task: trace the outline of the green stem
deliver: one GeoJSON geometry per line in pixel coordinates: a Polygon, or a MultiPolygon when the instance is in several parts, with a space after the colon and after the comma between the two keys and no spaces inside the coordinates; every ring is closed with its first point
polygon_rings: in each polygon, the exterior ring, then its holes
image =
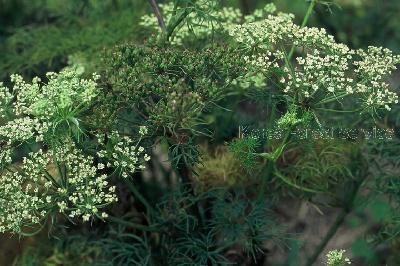
{"type": "Polygon", "coordinates": [[[353,110],[338,110],[332,109],[320,108],[316,108],[316,110],[318,110],[328,112],[344,113],[355,113],[361,111],[363,110],[361,108],[353,110]]]}
{"type": "Polygon", "coordinates": [[[309,19],[313,11],[316,4],[317,4],[318,0],[311,0],[310,3],[310,4],[307,11],[305,16],[302,22],[301,27],[305,27],[308,22],[309,19]]]}
{"type": "Polygon", "coordinates": [[[156,17],[158,21],[158,23],[160,27],[163,32],[166,31],[166,27],[163,16],[162,15],[158,5],[156,1],[157,0],[148,0],[153,10],[153,12],[156,17]]]}
{"type": "Polygon", "coordinates": [[[308,266],[312,266],[318,258],[325,248],[328,243],[331,239],[336,233],[339,228],[340,228],[349,212],[344,209],[340,212],[340,213],[331,227],[328,232],[318,246],[311,257],[310,257],[305,265],[308,266]]]}
{"type": "Polygon", "coordinates": [[[44,227],[45,227],[46,223],[42,223],[38,229],[32,232],[19,232],[20,236],[31,237],[36,235],[40,232],[41,232],[44,227]]]}
{"type": "Polygon", "coordinates": [[[343,94],[336,95],[329,97],[326,98],[316,103],[315,106],[328,103],[332,102],[337,101],[347,96],[348,95],[350,94],[346,93],[341,93],[343,94]]]}
{"type": "MultiPolygon", "coordinates": [[[[316,4],[317,4],[318,0],[311,0],[310,4],[309,5],[308,9],[303,19],[301,26],[302,28],[305,27],[308,22],[309,19],[313,11],[316,4]]],[[[292,45],[291,49],[289,53],[288,59],[291,60],[292,57],[294,53],[295,47],[295,45],[292,45]]]]}
{"type": "Polygon", "coordinates": [[[170,38],[175,30],[184,20],[191,12],[190,8],[187,7],[180,10],[179,9],[179,13],[172,17],[166,27],[166,30],[162,33],[160,41],[161,44],[168,42],[170,38]]]}
{"type": "Polygon", "coordinates": [[[141,224],[137,224],[132,222],[126,221],[122,219],[117,217],[110,216],[106,219],[115,223],[131,228],[137,229],[139,230],[152,232],[160,230],[158,226],[146,226],[141,224]]]}
{"type": "Polygon", "coordinates": [[[307,266],[312,266],[324,250],[326,246],[332,238],[336,233],[343,223],[348,214],[352,212],[354,201],[358,193],[361,186],[365,180],[365,177],[362,177],[362,178],[355,182],[354,186],[351,192],[350,196],[343,206],[342,210],[329,230],[312,255],[307,261],[308,262],[304,265],[307,266]]]}
{"type": "Polygon", "coordinates": [[[137,189],[133,183],[129,180],[126,180],[126,183],[129,189],[132,193],[145,207],[147,211],[147,214],[152,213],[154,213],[154,210],[148,202],[144,197],[137,189]]]}
{"type": "MultiPolygon", "coordinates": [[[[266,173],[262,176],[261,185],[258,195],[258,199],[261,200],[264,196],[266,192],[266,190],[267,184],[271,177],[274,166],[274,162],[270,160],[267,160],[266,163],[267,164],[266,169],[266,173]]],[[[262,174],[262,169],[261,172],[262,174]]]]}
{"type": "Polygon", "coordinates": [[[181,179],[184,186],[188,186],[187,187],[192,194],[193,192],[193,188],[191,184],[191,181],[189,177],[190,173],[189,167],[184,163],[181,163],[181,164],[177,166],[177,171],[178,175],[181,179]]]}
{"type": "Polygon", "coordinates": [[[246,15],[250,14],[250,8],[248,0],[240,0],[239,3],[240,1],[240,6],[243,14],[246,15]]]}
{"type": "MultiPolygon", "coordinates": [[[[267,159],[266,164],[266,174],[262,175],[262,179],[261,186],[258,195],[258,199],[261,200],[264,196],[265,194],[268,181],[270,180],[273,174],[274,166],[277,159],[279,159],[283,152],[287,144],[290,140],[294,128],[293,127],[289,129],[288,129],[283,140],[281,144],[276,150],[280,150],[278,155],[274,156],[274,159],[267,159]]],[[[262,174],[264,167],[260,172],[260,174],[262,174]]]]}
{"type": "Polygon", "coordinates": [[[296,189],[301,190],[305,192],[312,193],[327,193],[324,191],[320,191],[304,187],[303,187],[292,182],[286,177],[276,169],[275,168],[274,175],[276,176],[280,179],[285,183],[290,186],[296,189]]]}

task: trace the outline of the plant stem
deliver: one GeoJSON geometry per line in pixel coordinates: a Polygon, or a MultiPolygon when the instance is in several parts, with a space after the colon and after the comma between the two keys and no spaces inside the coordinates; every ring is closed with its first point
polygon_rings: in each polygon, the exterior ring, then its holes
{"type": "MultiPolygon", "coordinates": [[[[302,22],[301,26],[302,28],[305,27],[308,22],[309,19],[313,11],[316,4],[317,4],[318,0],[311,0],[309,6],[305,15],[302,22]]],[[[290,61],[294,53],[295,47],[295,45],[292,45],[291,49],[288,56],[288,60],[290,61]]]]}
{"type": "Polygon", "coordinates": [[[274,175],[281,179],[284,183],[294,188],[305,192],[312,193],[326,193],[326,191],[320,191],[304,187],[303,187],[292,182],[276,169],[275,168],[274,175]]]}
{"type": "Polygon", "coordinates": [[[354,186],[347,201],[344,205],[341,212],[340,213],[326,235],[317,247],[315,251],[312,256],[308,259],[306,264],[304,265],[307,266],[312,266],[324,250],[326,246],[332,238],[334,236],[345,220],[346,216],[350,213],[351,213],[353,207],[354,201],[362,184],[365,180],[365,177],[363,177],[357,181],[355,181],[354,186]]]}
{"type": "Polygon", "coordinates": [[[153,10],[153,12],[156,17],[158,21],[158,23],[162,31],[164,32],[166,31],[166,27],[165,22],[158,5],[156,1],[157,0],[148,0],[153,10]]]}
{"type": "Polygon", "coordinates": [[[250,7],[248,1],[249,0],[240,0],[239,3],[240,1],[240,6],[243,14],[246,15],[250,14],[250,7]]]}
{"type": "Polygon", "coordinates": [[[307,26],[306,25],[313,11],[316,4],[317,4],[318,0],[311,0],[310,3],[310,4],[307,11],[305,16],[302,22],[301,27],[307,26]]]}
{"type": "Polygon", "coordinates": [[[182,181],[183,184],[189,189],[191,193],[193,193],[193,189],[191,183],[191,181],[189,177],[190,173],[190,171],[188,167],[185,163],[183,163],[177,166],[177,172],[182,181]]]}
{"type": "Polygon", "coordinates": [[[141,224],[137,224],[132,222],[126,221],[122,219],[117,217],[109,216],[107,219],[118,224],[132,228],[144,231],[158,231],[158,227],[156,226],[146,226],[141,224]]]}
{"type": "Polygon", "coordinates": [[[316,108],[316,110],[318,110],[328,112],[344,113],[355,113],[363,110],[361,109],[363,108],[361,108],[354,110],[338,110],[332,109],[320,108],[316,108]]]}
{"type": "Polygon", "coordinates": [[[166,29],[165,33],[163,34],[161,39],[163,43],[164,42],[169,40],[175,30],[184,20],[190,13],[192,11],[188,8],[183,8],[185,9],[180,10],[179,14],[176,15],[171,18],[170,21],[167,26],[166,29]]]}
{"type": "Polygon", "coordinates": [[[316,106],[322,104],[324,104],[336,101],[345,97],[350,94],[346,93],[341,93],[343,94],[336,95],[332,97],[333,96],[324,99],[320,101],[315,104],[316,106]]]}
{"type": "Polygon", "coordinates": [[[314,265],[315,262],[323,251],[328,243],[331,239],[336,233],[339,228],[340,228],[349,212],[344,209],[343,209],[338,216],[326,235],[317,247],[312,256],[308,259],[306,264],[304,265],[306,266],[310,266],[314,265]]]}
{"type": "MultiPolygon", "coordinates": [[[[267,159],[266,165],[267,163],[267,169],[266,174],[262,176],[262,180],[260,189],[258,195],[258,200],[262,199],[265,194],[266,188],[268,182],[271,178],[272,177],[275,164],[276,160],[278,160],[282,154],[287,143],[289,143],[294,128],[291,128],[287,130],[287,131],[284,138],[281,143],[278,149],[281,149],[279,154],[272,160],[273,159],[267,159]]],[[[263,169],[262,171],[261,169],[261,175],[262,173],[263,169]]]]}
{"type": "Polygon", "coordinates": [[[147,214],[152,213],[154,213],[154,210],[148,202],[141,193],[137,190],[135,186],[130,180],[126,180],[126,183],[129,189],[132,193],[145,207],[147,211],[147,214]]]}
{"type": "Polygon", "coordinates": [[[266,163],[266,173],[263,175],[262,176],[261,186],[258,195],[258,199],[261,200],[262,200],[265,194],[268,181],[269,181],[274,167],[274,163],[273,161],[268,159],[266,163]]]}

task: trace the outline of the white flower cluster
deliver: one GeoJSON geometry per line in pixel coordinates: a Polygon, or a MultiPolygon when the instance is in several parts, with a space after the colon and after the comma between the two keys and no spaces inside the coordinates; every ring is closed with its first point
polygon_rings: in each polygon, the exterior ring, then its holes
{"type": "Polygon", "coordinates": [[[8,122],[4,125],[0,127],[0,137],[7,139],[8,143],[12,143],[18,141],[26,141],[35,137],[35,141],[42,141],[45,134],[49,128],[49,124],[37,118],[31,118],[27,116],[25,117],[17,118],[8,122]]]}
{"type": "Polygon", "coordinates": [[[46,132],[50,129],[54,129],[62,123],[71,124],[78,124],[78,120],[79,114],[87,109],[99,92],[96,81],[100,77],[94,73],[92,80],[81,79],[73,68],[69,68],[59,73],[47,73],[48,80],[47,84],[41,83],[40,78],[34,78],[31,84],[25,82],[21,76],[17,75],[12,75],[10,80],[14,83],[13,90],[0,86],[0,113],[2,117],[15,118],[7,121],[5,125],[0,126],[0,137],[6,138],[8,142],[22,141],[26,141],[34,137],[35,141],[42,141],[46,132]]]}
{"type": "Polygon", "coordinates": [[[398,96],[391,88],[385,79],[396,69],[396,65],[400,63],[400,57],[393,54],[390,50],[376,47],[370,47],[366,50],[359,50],[355,51],[342,44],[335,41],[333,36],[329,35],[322,29],[299,26],[293,23],[294,15],[280,13],[276,15],[269,15],[266,19],[242,24],[229,29],[229,33],[235,40],[246,48],[251,54],[247,60],[251,65],[259,68],[262,73],[267,73],[280,66],[284,71],[277,77],[280,85],[285,93],[300,101],[309,100],[320,103],[324,103],[326,99],[338,100],[347,96],[354,96],[366,108],[384,108],[390,111],[390,105],[398,102],[398,96]],[[290,58],[291,54],[297,48],[300,53],[293,64],[290,58]]]}
{"type": "Polygon", "coordinates": [[[79,124],[80,114],[88,109],[99,92],[96,81],[100,77],[95,74],[92,79],[81,79],[75,68],[69,68],[57,73],[47,73],[48,82],[43,84],[39,78],[34,78],[31,83],[26,83],[20,75],[11,75],[12,89],[7,88],[0,84],[0,112],[3,124],[0,125],[0,167],[1,171],[0,180],[0,232],[9,231],[19,233],[26,227],[33,226],[41,223],[52,211],[57,210],[71,218],[81,217],[86,222],[92,217],[106,218],[107,214],[99,210],[105,206],[117,200],[115,193],[115,187],[109,187],[106,175],[98,174],[98,168],[93,165],[93,158],[84,156],[70,141],[68,136],[62,135],[58,142],[63,144],[50,147],[39,145],[46,148],[46,153],[41,150],[29,153],[23,160],[21,164],[13,162],[12,158],[15,147],[25,142],[29,144],[44,141],[50,130],[54,130],[60,125],[79,124]]]}
{"type": "Polygon", "coordinates": [[[397,69],[396,65],[400,63],[400,55],[393,55],[391,50],[380,47],[375,47],[369,46],[367,51],[362,50],[358,50],[357,53],[361,59],[361,60],[353,62],[356,67],[355,71],[360,78],[361,82],[357,86],[358,91],[366,94],[366,103],[370,106],[376,105],[380,106],[384,106],[387,110],[391,110],[390,104],[398,103],[398,95],[392,91],[390,86],[386,81],[387,77],[390,76],[393,71],[397,69]]]}
{"type": "Polygon", "coordinates": [[[248,55],[244,56],[244,58],[245,62],[259,70],[264,71],[262,72],[268,73],[271,68],[278,68],[279,66],[278,59],[283,59],[284,55],[283,54],[279,55],[282,57],[277,58],[278,54],[276,53],[275,52],[274,57],[270,51],[266,51],[265,53],[256,54],[248,55]]]}
{"type": "Polygon", "coordinates": [[[284,71],[286,75],[286,80],[284,76],[280,79],[280,83],[284,86],[284,92],[286,93],[292,90],[299,91],[303,96],[307,98],[316,93],[319,89],[324,88],[329,93],[337,93],[341,91],[344,91],[350,94],[354,92],[354,83],[353,78],[347,77],[346,74],[349,68],[348,63],[350,56],[341,56],[337,54],[331,55],[322,55],[318,50],[314,49],[303,57],[297,57],[296,60],[298,65],[293,69],[285,66],[284,71]]]}
{"type": "Polygon", "coordinates": [[[0,82],[0,118],[5,118],[7,114],[7,112],[12,102],[13,96],[10,92],[8,88],[4,87],[2,82],[0,82]]]}
{"type": "Polygon", "coordinates": [[[327,261],[326,266],[344,266],[347,264],[351,264],[351,262],[349,258],[343,256],[346,251],[344,250],[331,250],[333,251],[329,251],[327,255],[327,261]]]}
{"type": "Polygon", "coordinates": [[[333,36],[327,34],[325,29],[302,27],[293,22],[294,14],[279,13],[275,15],[273,14],[268,15],[265,19],[258,21],[245,23],[229,29],[229,34],[234,37],[237,41],[246,45],[249,47],[268,48],[275,52],[288,45],[294,45],[306,48],[316,48],[322,51],[338,54],[346,54],[351,51],[345,44],[336,43],[333,36]]]}
{"type": "MultiPolygon", "coordinates": [[[[209,19],[205,19],[204,16],[199,15],[195,12],[190,13],[187,19],[187,22],[180,26],[179,30],[174,33],[174,37],[171,43],[178,44],[182,44],[183,41],[191,36],[194,36],[204,38],[210,35],[214,32],[227,32],[242,21],[243,15],[240,10],[241,9],[230,7],[225,7],[216,9],[209,6],[209,0],[202,0],[196,2],[197,5],[202,6],[207,10],[207,15],[209,19]]],[[[267,14],[275,12],[276,8],[274,4],[271,3],[266,5],[263,9],[258,9],[253,12],[253,14],[245,16],[244,20],[249,22],[258,20],[264,18],[267,14]]],[[[142,16],[140,25],[149,28],[160,31],[156,17],[152,14],[142,16]]],[[[174,12],[174,6],[173,1],[165,4],[160,4],[161,11],[166,21],[170,21],[174,12]]]]}
{"type": "Polygon", "coordinates": [[[259,21],[245,23],[241,25],[237,25],[229,29],[229,34],[234,37],[236,41],[246,45],[250,48],[260,48],[267,49],[271,47],[271,45],[279,44],[284,45],[288,39],[287,36],[293,37],[293,29],[295,25],[292,21],[293,17],[294,16],[281,13],[278,15],[269,15],[266,19],[259,21]]]}
{"type": "Polygon", "coordinates": [[[17,98],[14,107],[16,115],[33,115],[37,117],[41,117],[50,119],[54,116],[66,111],[73,110],[77,112],[83,107],[91,102],[97,95],[99,91],[96,82],[100,77],[95,73],[92,80],[81,79],[79,74],[73,68],[69,68],[57,73],[51,72],[47,73],[48,84],[41,84],[40,78],[34,78],[31,84],[25,83],[20,75],[12,75],[11,80],[14,84],[13,90],[16,94],[17,98]]]}
{"type": "MultiPolygon", "coordinates": [[[[199,16],[194,12],[190,13],[187,19],[192,25],[196,25],[195,27],[191,27],[186,23],[181,26],[178,31],[176,31],[173,37],[172,43],[177,44],[182,44],[183,41],[190,36],[205,37],[211,34],[213,30],[220,31],[225,29],[240,22],[242,15],[239,9],[230,7],[217,10],[212,9],[208,16],[213,19],[205,22],[204,17],[199,16]]],[[[140,25],[155,30],[160,30],[156,17],[152,14],[142,16],[140,25]]],[[[174,2],[170,2],[165,4],[160,4],[160,8],[166,22],[170,21],[174,12],[174,2]]],[[[202,5],[208,9],[207,1],[203,0],[195,4],[202,5]]]]}
{"type": "Polygon", "coordinates": [[[12,157],[12,150],[8,147],[4,147],[3,145],[0,150],[0,169],[2,169],[2,167],[6,166],[10,164],[11,164],[12,160],[11,155],[12,157]]]}
{"type": "Polygon", "coordinates": [[[42,197],[42,193],[37,186],[33,186],[29,182],[28,178],[21,174],[15,173],[9,173],[1,175],[0,179],[0,191],[1,195],[0,202],[0,233],[8,231],[19,233],[21,232],[23,226],[28,226],[38,224],[43,220],[47,213],[46,207],[46,198],[42,197]]]}
{"type": "Polygon", "coordinates": [[[266,15],[270,14],[275,13],[277,9],[274,3],[269,3],[265,5],[264,8],[260,9],[256,9],[252,14],[248,15],[245,16],[244,19],[245,22],[254,22],[258,20],[262,19],[266,17],[266,15]]]}
{"type": "Polygon", "coordinates": [[[71,218],[81,218],[86,221],[93,217],[106,218],[107,214],[99,210],[109,204],[117,201],[114,186],[109,186],[106,175],[98,174],[99,167],[94,166],[94,161],[92,157],[84,156],[72,143],[46,152],[40,150],[25,157],[21,166],[14,166],[14,169],[8,168],[0,177],[0,228],[0,232],[9,231],[19,233],[26,227],[33,226],[41,223],[51,211],[57,210],[71,218]]]}
{"type": "Polygon", "coordinates": [[[358,66],[358,69],[355,70],[358,74],[367,79],[375,81],[378,81],[390,74],[392,71],[396,70],[396,65],[400,63],[400,55],[393,55],[392,51],[386,48],[377,47],[369,46],[367,51],[361,50],[356,51],[362,60],[354,62],[354,65],[358,66]]]}
{"type": "MultiPolygon", "coordinates": [[[[135,143],[130,137],[126,136],[121,136],[118,132],[114,131],[109,135],[107,136],[107,140],[105,135],[98,135],[97,138],[100,145],[105,146],[105,149],[100,150],[97,154],[100,158],[103,158],[108,161],[106,165],[102,164],[103,163],[99,164],[99,167],[103,168],[106,166],[115,168],[119,170],[122,177],[125,178],[137,171],[145,169],[145,165],[144,162],[150,161],[150,156],[145,153],[145,148],[139,145],[141,138],[135,143]]],[[[141,137],[142,137],[148,133],[148,128],[143,126],[139,128],[139,133],[141,137]]]]}

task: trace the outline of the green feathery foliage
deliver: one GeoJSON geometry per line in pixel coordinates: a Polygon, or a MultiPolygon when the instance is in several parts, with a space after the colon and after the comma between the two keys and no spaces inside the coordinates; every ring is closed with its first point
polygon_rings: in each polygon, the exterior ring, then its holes
{"type": "Polygon", "coordinates": [[[8,3],[14,1],[5,1],[9,10],[25,10],[27,18],[37,16],[38,25],[29,25],[23,22],[21,27],[14,29],[10,26],[6,30],[13,33],[0,42],[0,58],[0,80],[4,80],[8,75],[18,72],[29,76],[42,75],[49,70],[58,70],[66,65],[70,55],[79,53],[86,63],[87,70],[93,72],[98,64],[101,52],[104,48],[136,38],[140,39],[140,29],[135,26],[144,10],[143,6],[136,1],[118,0],[96,1],[47,1],[15,1],[15,3],[8,3]]]}

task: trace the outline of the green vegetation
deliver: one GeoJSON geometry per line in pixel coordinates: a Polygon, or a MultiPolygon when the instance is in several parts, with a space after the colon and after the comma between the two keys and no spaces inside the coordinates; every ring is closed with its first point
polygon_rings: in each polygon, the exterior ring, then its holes
{"type": "MultiPolygon", "coordinates": [[[[0,234],[26,242],[18,255],[0,263],[6,265],[303,265],[396,265],[400,226],[398,211],[400,206],[398,114],[400,110],[397,67],[400,63],[397,43],[385,39],[384,34],[400,27],[395,16],[380,12],[398,7],[394,0],[371,9],[376,1],[295,1],[280,0],[275,3],[242,0],[222,4],[214,0],[135,1],[119,0],[96,1],[20,0],[14,1],[0,0],[0,143],[0,234]],[[371,18],[377,18],[366,30],[354,33],[349,22],[364,23],[371,18]],[[327,217],[327,226],[322,225],[318,217],[327,217]],[[319,234],[309,229],[324,226],[319,234]],[[305,207],[314,209],[305,214],[305,207]],[[343,236],[345,241],[335,241],[343,236]]],[[[0,243],[9,241],[2,236],[0,243]]]]}

